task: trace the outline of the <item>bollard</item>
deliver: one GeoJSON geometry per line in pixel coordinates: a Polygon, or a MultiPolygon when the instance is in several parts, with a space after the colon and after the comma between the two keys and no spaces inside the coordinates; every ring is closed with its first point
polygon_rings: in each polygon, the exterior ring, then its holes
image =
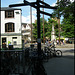
{"type": "Polygon", "coordinates": [[[32,52],[34,49],[34,44],[32,44],[30,46],[32,52]]]}

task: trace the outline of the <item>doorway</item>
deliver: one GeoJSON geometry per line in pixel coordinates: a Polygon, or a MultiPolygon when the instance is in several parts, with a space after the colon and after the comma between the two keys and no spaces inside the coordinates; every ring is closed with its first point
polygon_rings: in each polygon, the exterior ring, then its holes
{"type": "Polygon", "coordinates": [[[2,48],[6,48],[6,38],[2,38],[2,48]]]}

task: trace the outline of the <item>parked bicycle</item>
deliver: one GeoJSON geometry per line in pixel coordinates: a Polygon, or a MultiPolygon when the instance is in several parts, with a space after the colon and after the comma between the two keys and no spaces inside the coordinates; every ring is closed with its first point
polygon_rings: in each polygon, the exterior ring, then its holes
{"type": "Polygon", "coordinates": [[[59,50],[54,49],[57,47],[53,46],[51,47],[45,47],[44,49],[48,56],[51,57],[61,57],[62,56],[62,52],[63,51],[59,50]]]}
{"type": "Polygon", "coordinates": [[[10,50],[5,50],[3,51],[2,49],[1,54],[1,75],[6,75],[19,74],[20,75],[21,73],[22,68],[20,70],[20,67],[22,67],[22,62],[21,55],[22,57],[22,51],[10,50]]]}
{"type": "Polygon", "coordinates": [[[54,57],[61,57],[62,56],[62,52],[63,51],[59,50],[54,49],[57,47],[53,46],[51,48],[52,50],[51,51],[54,57]]]}

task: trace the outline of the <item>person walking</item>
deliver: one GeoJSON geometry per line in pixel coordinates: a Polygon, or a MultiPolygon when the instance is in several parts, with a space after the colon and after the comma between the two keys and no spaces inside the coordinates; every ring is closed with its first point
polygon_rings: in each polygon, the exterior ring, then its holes
{"type": "Polygon", "coordinates": [[[58,46],[59,42],[57,39],[57,44],[58,46]]]}

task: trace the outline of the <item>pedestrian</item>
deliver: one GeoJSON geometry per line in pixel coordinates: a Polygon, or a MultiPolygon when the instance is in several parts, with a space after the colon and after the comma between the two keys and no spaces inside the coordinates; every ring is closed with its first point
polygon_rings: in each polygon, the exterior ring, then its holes
{"type": "Polygon", "coordinates": [[[8,44],[11,45],[11,42],[8,44]]]}
{"type": "Polygon", "coordinates": [[[46,40],[46,44],[48,47],[48,40],[46,40]]]}
{"type": "Polygon", "coordinates": [[[49,42],[49,45],[48,45],[51,49],[52,44],[50,40],[49,42]]]}
{"type": "Polygon", "coordinates": [[[11,43],[12,42],[8,41],[8,45],[11,45],[11,43]]]}
{"type": "Polygon", "coordinates": [[[58,46],[59,42],[57,39],[57,44],[58,46]]]}
{"type": "Polygon", "coordinates": [[[63,41],[63,45],[65,45],[64,40],[63,41]]]}

